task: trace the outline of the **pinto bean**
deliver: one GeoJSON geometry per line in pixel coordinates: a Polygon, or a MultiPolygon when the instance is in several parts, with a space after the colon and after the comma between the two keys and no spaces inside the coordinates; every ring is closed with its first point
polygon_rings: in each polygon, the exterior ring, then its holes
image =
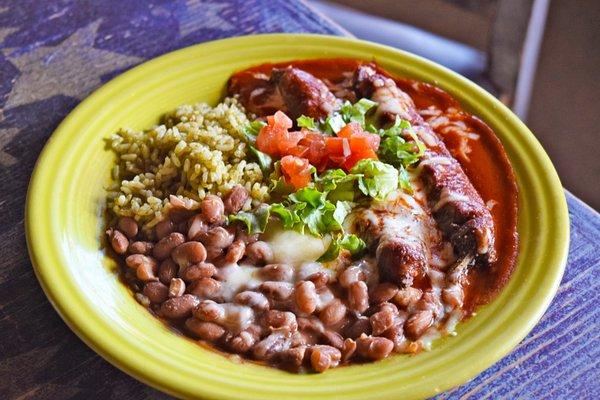
{"type": "Polygon", "coordinates": [[[272,300],[278,301],[282,301],[286,300],[290,298],[293,292],[294,288],[291,283],[285,282],[266,281],[259,286],[259,290],[268,298],[272,300]]]}
{"type": "Polygon", "coordinates": [[[393,303],[385,302],[378,305],[374,306],[370,308],[371,313],[369,314],[373,314],[377,312],[385,310],[389,310],[391,312],[395,315],[400,311],[398,309],[393,303]]]}
{"type": "Polygon", "coordinates": [[[202,300],[198,305],[194,311],[194,317],[200,320],[205,321],[213,321],[222,320],[225,316],[225,312],[224,308],[220,304],[215,302],[211,300],[202,300]]]}
{"type": "Polygon", "coordinates": [[[232,336],[227,342],[228,347],[235,353],[244,353],[250,350],[257,341],[259,336],[254,335],[248,331],[242,331],[235,336],[232,336]]]}
{"type": "Polygon", "coordinates": [[[205,262],[200,262],[200,263],[192,265],[182,269],[180,273],[180,276],[184,281],[189,282],[204,278],[210,278],[217,274],[218,270],[213,264],[205,262]]]}
{"type": "Polygon", "coordinates": [[[394,347],[394,343],[390,340],[386,338],[380,337],[375,337],[363,335],[356,340],[356,350],[359,355],[365,358],[373,360],[379,360],[387,357],[392,351],[394,347]]]}
{"type": "Polygon", "coordinates": [[[160,314],[165,317],[171,319],[179,319],[191,316],[194,309],[199,303],[199,299],[195,296],[190,294],[184,294],[183,296],[179,297],[172,298],[167,300],[161,305],[160,310],[160,314]]]}
{"type": "Polygon", "coordinates": [[[369,301],[368,288],[365,282],[361,281],[356,281],[351,283],[348,287],[348,306],[350,309],[359,313],[364,313],[368,309],[369,305],[369,301]]]}
{"type": "Polygon", "coordinates": [[[310,357],[311,365],[316,372],[323,372],[328,369],[334,367],[338,365],[341,359],[341,352],[337,349],[331,346],[323,345],[313,346],[310,350],[310,357]]]}
{"type": "Polygon", "coordinates": [[[442,290],[442,300],[452,308],[458,308],[462,307],[464,294],[462,288],[459,284],[452,284],[442,290]]]}
{"type": "Polygon", "coordinates": [[[420,310],[431,310],[433,314],[434,319],[442,315],[444,311],[444,307],[440,300],[438,295],[431,291],[426,291],[423,295],[417,304],[417,308],[420,310]]]}
{"type": "Polygon", "coordinates": [[[279,331],[275,331],[264,339],[253,346],[252,351],[254,358],[261,360],[267,360],[272,358],[279,352],[289,349],[291,344],[291,340],[289,336],[289,332],[279,331]]]}
{"type": "Polygon", "coordinates": [[[224,218],[224,206],[223,202],[219,196],[208,194],[202,201],[200,206],[201,208],[203,219],[207,222],[211,224],[221,223],[224,218]]]}
{"type": "Polygon", "coordinates": [[[433,323],[434,318],[432,310],[423,310],[415,313],[410,316],[406,321],[404,325],[404,330],[406,337],[413,341],[418,339],[433,323]]]}
{"type": "Polygon", "coordinates": [[[344,362],[348,361],[354,354],[356,350],[357,345],[355,341],[353,339],[347,338],[343,341],[343,345],[341,349],[341,361],[344,362]]]}
{"type": "Polygon", "coordinates": [[[169,288],[168,294],[170,298],[182,296],[185,292],[186,287],[185,283],[182,279],[178,278],[173,278],[170,283],[169,288]]]}
{"type": "Polygon", "coordinates": [[[310,281],[301,281],[296,285],[295,290],[295,298],[297,306],[300,311],[308,314],[312,314],[316,309],[319,299],[314,283],[310,281]]]}
{"type": "Polygon", "coordinates": [[[267,263],[271,261],[273,257],[273,253],[271,248],[269,244],[263,241],[257,241],[247,246],[245,254],[248,258],[250,262],[255,264],[262,263],[267,263]]]}
{"type": "Polygon", "coordinates": [[[178,246],[185,242],[185,238],[182,233],[174,232],[163,238],[155,245],[153,249],[153,256],[159,260],[163,260],[169,257],[172,251],[178,246]]]}
{"type": "Polygon", "coordinates": [[[344,317],[346,313],[346,307],[339,299],[335,299],[321,311],[319,315],[320,320],[326,325],[330,326],[335,324],[341,321],[344,317]]]}
{"type": "Polygon", "coordinates": [[[175,229],[173,228],[175,228],[174,224],[172,220],[167,218],[163,220],[156,224],[155,228],[155,233],[158,240],[162,239],[167,236],[171,234],[175,229]]]}
{"type": "Polygon", "coordinates": [[[344,342],[344,338],[338,333],[332,330],[325,330],[322,335],[325,341],[330,345],[341,350],[343,348],[344,342]]]}
{"type": "Polygon", "coordinates": [[[169,288],[165,285],[160,282],[153,281],[155,282],[149,282],[144,286],[143,293],[153,303],[158,304],[163,302],[168,299],[169,292],[169,288]]]}
{"type": "Polygon", "coordinates": [[[196,241],[200,239],[200,236],[208,231],[208,227],[201,214],[197,214],[189,220],[189,227],[187,232],[187,236],[190,240],[194,240],[196,241]]]}
{"type": "Polygon", "coordinates": [[[159,279],[164,285],[169,285],[172,279],[177,277],[179,269],[178,265],[170,258],[166,258],[160,265],[159,270],[159,279]]]}
{"type": "Polygon", "coordinates": [[[136,270],[136,275],[138,279],[144,282],[154,281],[158,281],[158,276],[156,275],[157,271],[157,269],[156,265],[145,264],[141,264],[136,270]]]}
{"type": "Polygon", "coordinates": [[[325,286],[329,281],[329,275],[326,273],[321,271],[312,274],[307,277],[306,280],[311,281],[315,286],[318,289],[325,286]]]}
{"type": "Polygon", "coordinates": [[[278,330],[282,329],[286,330],[290,332],[294,332],[297,330],[298,326],[296,319],[296,315],[294,313],[287,311],[273,310],[269,310],[266,314],[264,318],[264,322],[267,327],[271,330],[278,330]]]}
{"type": "Polygon", "coordinates": [[[278,355],[279,362],[284,366],[296,369],[301,367],[304,361],[306,354],[307,350],[307,346],[302,345],[285,350],[281,351],[278,355]]]}
{"type": "Polygon", "coordinates": [[[290,265],[284,264],[268,264],[258,270],[259,277],[265,280],[272,281],[284,281],[288,282],[292,280],[294,272],[294,269],[290,265]]]}
{"type": "Polygon", "coordinates": [[[224,253],[223,249],[219,248],[211,247],[205,247],[207,252],[207,261],[209,261],[215,264],[216,265],[220,265],[221,262],[223,258],[223,253],[224,253]]]}
{"type": "Polygon", "coordinates": [[[201,279],[193,281],[193,283],[189,286],[188,291],[192,294],[204,299],[216,299],[220,298],[221,287],[222,283],[211,278],[201,278],[201,279]]]}
{"type": "Polygon", "coordinates": [[[223,202],[225,211],[228,214],[232,214],[236,213],[241,210],[243,206],[247,200],[249,196],[248,191],[244,187],[240,185],[235,185],[230,191],[225,198],[223,202]]]}
{"type": "Polygon", "coordinates": [[[195,336],[203,340],[213,342],[218,340],[223,337],[226,332],[224,328],[217,324],[210,322],[199,321],[199,320],[192,318],[186,319],[185,325],[186,329],[195,336]]]}
{"type": "Polygon", "coordinates": [[[359,337],[363,334],[370,335],[371,333],[371,326],[369,318],[364,317],[360,317],[355,320],[348,325],[345,330],[345,336],[353,339],[357,339],[359,337]]]}
{"type": "Polygon", "coordinates": [[[153,252],[152,251],[154,244],[151,242],[141,241],[138,241],[131,243],[128,248],[128,252],[131,254],[140,254],[149,255],[153,252]]]}
{"type": "Polygon", "coordinates": [[[228,230],[224,228],[219,226],[211,229],[206,232],[199,235],[199,239],[207,248],[211,247],[219,249],[223,249],[228,247],[233,243],[234,237],[228,230]]]}
{"type": "Polygon", "coordinates": [[[151,257],[139,254],[135,254],[127,257],[125,260],[126,265],[130,268],[136,270],[139,266],[144,265],[148,265],[152,267],[151,269],[154,269],[156,267],[157,263],[155,259],[151,257]]]}
{"type": "Polygon", "coordinates": [[[238,239],[233,242],[229,247],[225,256],[225,261],[229,263],[236,263],[244,256],[246,245],[242,240],[238,239]]]}
{"type": "Polygon", "coordinates": [[[338,279],[339,284],[344,288],[348,288],[350,284],[357,281],[366,279],[364,272],[357,266],[351,266],[342,271],[339,276],[338,279]]]}
{"type": "Polygon", "coordinates": [[[370,292],[369,297],[371,302],[375,304],[386,302],[390,300],[397,294],[399,290],[398,286],[392,283],[386,282],[376,284],[370,292]]]}
{"type": "Polygon", "coordinates": [[[297,317],[298,328],[303,331],[309,331],[321,335],[325,330],[323,323],[317,318],[313,316],[309,317],[297,317]]]}
{"type": "Polygon", "coordinates": [[[241,240],[247,245],[256,242],[258,239],[258,234],[249,235],[247,231],[242,227],[238,226],[236,232],[236,237],[241,240]]]}
{"type": "Polygon", "coordinates": [[[134,218],[128,217],[121,217],[118,222],[118,229],[129,238],[133,238],[137,235],[138,231],[138,225],[134,218]]]}
{"type": "Polygon", "coordinates": [[[420,289],[411,287],[405,287],[407,288],[400,289],[393,298],[393,302],[399,306],[403,308],[407,308],[417,303],[419,299],[420,299],[422,295],[422,291],[420,289]]]}
{"type": "Polygon", "coordinates": [[[119,231],[114,229],[110,229],[105,233],[107,233],[112,249],[118,254],[124,254],[127,252],[129,245],[129,241],[125,235],[119,231]]]}
{"type": "Polygon", "coordinates": [[[388,329],[394,324],[394,320],[395,314],[388,308],[387,308],[374,314],[370,316],[370,321],[372,329],[372,334],[378,336],[388,329]]]}
{"type": "Polygon", "coordinates": [[[171,257],[182,269],[192,264],[196,264],[205,261],[206,257],[206,251],[202,243],[195,241],[191,241],[182,244],[178,246],[171,252],[171,257]]]}
{"type": "Polygon", "coordinates": [[[403,330],[404,319],[400,319],[399,321],[394,323],[394,325],[383,333],[382,336],[390,340],[394,343],[394,351],[400,353],[406,353],[410,344],[404,335],[404,328],[403,330]]]}
{"type": "Polygon", "coordinates": [[[269,301],[265,295],[259,292],[249,291],[244,291],[237,294],[234,299],[235,303],[248,306],[258,311],[264,311],[269,309],[269,301]]]}

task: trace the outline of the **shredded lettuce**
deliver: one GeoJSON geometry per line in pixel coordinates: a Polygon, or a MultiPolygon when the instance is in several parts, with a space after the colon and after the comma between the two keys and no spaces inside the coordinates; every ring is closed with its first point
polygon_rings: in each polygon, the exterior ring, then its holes
{"type": "Polygon", "coordinates": [[[355,193],[354,183],[358,177],[357,175],[349,174],[340,169],[332,169],[327,171],[320,176],[316,177],[315,182],[317,186],[321,188],[321,190],[329,192],[328,199],[332,201],[354,201],[355,193]]]}
{"type": "Polygon", "coordinates": [[[383,161],[396,167],[407,167],[418,162],[423,155],[426,149],[424,144],[418,139],[409,122],[401,119],[397,117],[393,126],[386,129],[381,129],[377,132],[382,138],[378,153],[379,158],[383,161]],[[402,135],[407,135],[411,137],[413,141],[407,141],[402,135]]]}
{"type": "Polygon", "coordinates": [[[346,125],[351,122],[359,123],[364,129],[367,124],[366,121],[366,115],[372,108],[377,106],[377,103],[371,100],[363,98],[353,104],[348,101],[345,101],[339,111],[334,113],[327,118],[322,129],[327,133],[332,134],[336,134],[346,125]]]}
{"type": "Polygon", "coordinates": [[[264,121],[259,120],[255,120],[245,127],[244,132],[245,137],[247,141],[249,144],[253,144],[256,142],[256,138],[262,128],[263,127],[267,125],[264,121]]]}
{"type": "Polygon", "coordinates": [[[272,169],[273,165],[273,161],[271,157],[267,154],[258,150],[254,145],[248,143],[248,147],[250,155],[256,160],[264,174],[268,174],[272,169]]]}
{"type": "Polygon", "coordinates": [[[317,126],[314,119],[312,117],[304,116],[306,115],[302,115],[296,120],[297,122],[298,127],[303,128],[304,128],[315,131],[317,130],[317,126]]]}
{"type": "Polygon", "coordinates": [[[378,104],[371,100],[365,98],[361,98],[357,103],[351,104],[348,100],[343,104],[340,111],[343,118],[346,123],[355,122],[359,123],[364,129],[365,125],[365,117],[366,113],[378,104]]]}
{"type": "Polygon", "coordinates": [[[365,250],[366,246],[365,242],[357,236],[353,234],[344,234],[332,237],[331,241],[326,251],[316,260],[319,262],[325,262],[334,260],[338,257],[339,253],[342,249],[348,250],[353,257],[354,257],[360,254],[365,250]]]}
{"type": "Polygon", "coordinates": [[[358,189],[365,195],[380,200],[386,199],[387,195],[398,188],[399,182],[399,171],[391,165],[372,159],[362,159],[349,171],[353,174],[359,175],[358,180],[358,189]]]}
{"type": "Polygon", "coordinates": [[[347,123],[344,120],[342,116],[338,113],[334,113],[326,119],[324,126],[324,128],[325,132],[330,134],[335,133],[337,134],[347,123]]]}
{"type": "Polygon", "coordinates": [[[240,222],[246,225],[247,231],[250,235],[258,233],[263,233],[265,230],[269,219],[270,213],[270,206],[264,205],[258,208],[253,212],[245,212],[243,211],[236,214],[229,215],[228,219],[229,223],[240,222]]]}

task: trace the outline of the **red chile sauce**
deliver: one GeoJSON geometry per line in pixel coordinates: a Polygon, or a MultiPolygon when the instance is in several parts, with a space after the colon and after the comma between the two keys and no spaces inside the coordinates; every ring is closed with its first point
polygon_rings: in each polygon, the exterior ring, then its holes
{"type": "MultiPolygon", "coordinates": [[[[459,147],[463,138],[450,130],[442,131],[443,127],[433,128],[458,161],[485,203],[492,204],[491,213],[493,217],[496,240],[495,245],[499,260],[491,265],[471,269],[464,307],[467,312],[471,312],[478,306],[488,303],[506,284],[514,268],[518,249],[517,221],[518,193],[514,172],[501,143],[491,128],[478,118],[463,111],[461,105],[450,95],[438,87],[423,82],[394,76],[377,66],[378,71],[394,79],[399,87],[411,96],[418,110],[423,110],[432,107],[453,122],[462,121],[471,132],[479,136],[478,140],[468,139],[470,150],[467,157],[461,156],[459,147]]],[[[318,59],[286,62],[275,64],[263,64],[235,74],[232,78],[240,88],[248,88],[248,91],[242,90],[241,95],[247,94],[263,81],[252,78],[259,71],[269,76],[273,67],[283,67],[291,65],[302,69],[325,81],[338,96],[344,92],[343,88],[348,86],[353,73],[359,65],[367,62],[351,59],[318,59]]]]}

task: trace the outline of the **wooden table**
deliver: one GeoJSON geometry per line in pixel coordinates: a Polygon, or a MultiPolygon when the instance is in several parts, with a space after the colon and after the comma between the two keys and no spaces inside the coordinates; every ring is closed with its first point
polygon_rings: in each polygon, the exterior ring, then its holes
{"type": "MultiPolygon", "coordinates": [[[[61,320],[43,294],[34,276],[27,252],[23,224],[26,190],[35,161],[46,141],[61,120],[95,88],[132,66],[166,52],[197,43],[230,36],[268,32],[310,32],[339,35],[348,34],[339,27],[301,2],[281,0],[213,1],[110,1],[78,2],[74,1],[0,0],[0,211],[0,399],[159,399],[168,397],[138,382],[106,362],[81,342],[61,320]]],[[[567,269],[557,296],[539,324],[511,354],[463,386],[442,394],[438,398],[600,398],[599,330],[600,320],[600,244],[600,216],[567,192],[571,223],[571,247],[567,269]]]]}

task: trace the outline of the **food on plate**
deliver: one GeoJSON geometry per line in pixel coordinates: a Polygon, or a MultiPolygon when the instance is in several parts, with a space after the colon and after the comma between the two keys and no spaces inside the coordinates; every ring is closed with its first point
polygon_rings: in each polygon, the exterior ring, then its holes
{"type": "Polygon", "coordinates": [[[516,230],[517,190],[513,172],[500,142],[485,123],[462,110],[459,103],[441,89],[426,83],[393,76],[373,63],[348,59],[325,59],[259,65],[234,74],[228,82],[227,95],[219,105],[186,105],[165,116],[161,124],[143,132],[121,129],[108,142],[118,158],[112,175],[117,183],[108,190],[109,225],[107,240],[137,301],[187,336],[225,352],[292,371],[322,372],[340,365],[379,360],[398,353],[413,354],[429,349],[434,339],[453,333],[458,322],[473,315],[477,307],[490,301],[508,281],[519,249],[516,230]]]}

